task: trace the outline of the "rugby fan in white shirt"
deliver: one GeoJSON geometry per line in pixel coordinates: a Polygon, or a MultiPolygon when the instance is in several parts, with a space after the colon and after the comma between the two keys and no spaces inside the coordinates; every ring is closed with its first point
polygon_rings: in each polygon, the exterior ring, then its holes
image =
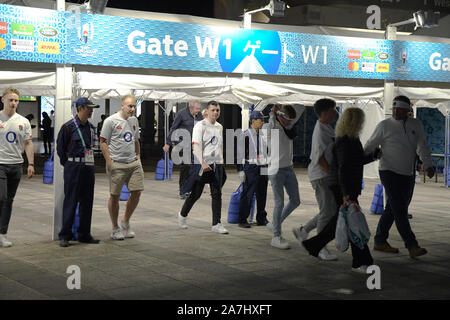
{"type": "Polygon", "coordinates": [[[12,211],[12,205],[22,174],[22,166],[23,160],[22,153],[25,149],[28,161],[28,179],[34,175],[34,154],[31,131],[31,125],[27,119],[16,113],[19,102],[19,91],[13,88],[8,88],[3,92],[2,101],[4,108],[0,113],[0,245],[4,247],[10,247],[13,243],[6,238],[12,211]]]}
{"type": "Polygon", "coordinates": [[[134,115],[136,108],[136,98],[131,95],[127,95],[122,98],[121,110],[104,121],[100,136],[100,144],[102,152],[106,161],[106,169],[109,174],[110,186],[110,197],[108,207],[112,224],[112,229],[111,238],[114,240],[122,240],[126,238],[133,238],[136,234],[130,229],[129,221],[133,213],[139,202],[140,195],[144,188],[144,172],[140,161],[139,126],[137,118],[134,115]],[[126,184],[130,193],[126,208],[125,214],[119,226],[118,222],[119,210],[119,200],[124,183],[126,184]]]}
{"type": "Polygon", "coordinates": [[[216,121],[220,115],[220,107],[218,103],[214,101],[209,101],[208,108],[207,117],[194,126],[192,140],[194,157],[196,166],[192,168],[201,167],[199,173],[192,169],[191,174],[186,183],[192,184],[191,192],[185,201],[178,218],[179,226],[184,229],[187,228],[186,220],[188,214],[195,203],[201,196],[205,184],[209,184],[211,190],[213,218],[212,219],[212,231],[223,234],[229,233],[221,224],[222,186],[226,178],[225,170],[223,164],[223,138],[222,136],[223,128],[221,124],[216,121]]]}

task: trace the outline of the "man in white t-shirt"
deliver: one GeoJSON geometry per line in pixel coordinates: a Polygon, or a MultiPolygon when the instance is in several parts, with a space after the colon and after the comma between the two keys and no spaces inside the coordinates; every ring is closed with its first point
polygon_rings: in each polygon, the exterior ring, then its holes
{"type": "Polygon", "coordinates": [[[12,242],[7,239],[7,233],[12,211],[12,205],[22,174],[22,165],[24,161],[22,155],[24,149],[28,160],[28,179],[34,175],[34,148],[33,150],[31,127],[30,122],[24,117],[16,113],[19,102],[20,95],[18,90],[13,88],[9,88],[4,91],[1,99],[4,107],[0,114],[0,244],[3,248],[12,246],[12,242]]]}
{"type": "MultiPolygon", "coordinates": [[[[330,125],[335,119],[337,114],[335,101],[330,99],[320,99],[314,103],[314,110],[318,118],[313,132],[310,157],[311,161],[308,167],[308,175],[312,186],[315,192],[316,199],[319,206],[319,213],[313,218],[303,227],[293,229],[294,234],[300,244],[308,238],[308,233],[317,228],[318,235],[332,219],[335,215],[337,206],[334,194],[330,187],[329,174],[329,166],[333,160],[332,149],[335,135],[333,127],[330,125]]],[[[323,260],[337,260],[337,256],[330,253],[325,245],[319,253],[318,257],[323,260]]]]}
{"type": "Polygon", "coordinates": [[[223,161],[223,128],[221,124],[216,121],[220,115],[220,107],[218,103],[214,101],[209,101],[207,108],[208,110],[206,118],[195,125],[193,131],[192,141],[194,157],[194,164],[191,168],[190,175],[186,182],[191,192],[185,201],[178,218],[179,226],[184,229],[188,228],[186,222],[188,214],[195,203],[200,197],[206,184],[210,185],[212,201],[212,231],[223,234],[227,234],[228,232],[221,223],[222,187],[225,181],[226,177],[223,161]]]}
{"type": "Polygon", "coordinates": [[[106,170],[109,175],[110,185],[110,195],[108,207],[113,227],[111,237],[114,240],[122,240],[135,237],[135,233],[131,230],[129,222],[131,217],[139,202],[140,195],[144,188],[144,173],[140,159],[139,128],[138,120],[134,115],[136,108],[136,98],[131,95],[127,95],[122,98],[121,110],[107,118],[104,122],[100,136],[100,146],[106,162],[106,170]],[[124,217],[121,219],[120,228],[118,224],[119,208],[119,199],[125,183],[130,193],[130,196],[127,202],[124,217]]]}

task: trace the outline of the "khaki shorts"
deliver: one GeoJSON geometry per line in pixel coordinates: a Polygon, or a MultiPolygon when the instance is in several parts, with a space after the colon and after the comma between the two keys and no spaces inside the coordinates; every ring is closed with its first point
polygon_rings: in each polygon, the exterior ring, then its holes
{"type": "Polygon", "coordinates": [[[144,173],[140,159],[135,161],[127,164],[113,161],[112,167],[111,171],[109,175],[110,181],[110,195],[121,195],[122,189],[124,184],[126,184],[129,191],[144,191],[144,173]]]}

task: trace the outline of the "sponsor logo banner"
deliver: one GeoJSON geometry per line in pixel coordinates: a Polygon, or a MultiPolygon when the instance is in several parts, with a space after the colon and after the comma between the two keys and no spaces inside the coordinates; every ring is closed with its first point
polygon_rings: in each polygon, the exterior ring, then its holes
{"type": "Polygon", "coordinates": [[[448,62],[450,48],[449,44],[347,37],[222,27],[102,15],[93,15],[0,4],[1,32],[8,32],[0,37],[5,41],[4,48],[0,52],[0,59],[5,60],[142,68],[199,71],[210,72],[263,74],[335,78],[431,81],[450,82],[448,62]]]}
{"type": "Polygon", "coordinates": [[[375,72],[375,63],[371,62],[363,62],[361,65],[361,71],[368,72],[375,72]]]}
{"type": "Polygon", "coordinates": [[[59,54],[59,43],[55,42],[45,42],[39,41],[38,44],[38,53],[57,54],[59,54]]]}
{"type": "Polygon", "coordinates": [[[361,51],[359,50],[349,50],[351,49],[347,50],[347,58],[350,59],[360,59],[361,57],[361,51]]]}
{"type": "Polygon", "coordinates": [[[383,60],[387,60],[389,58],[389,54],[386,52],[379,52],[377,56],[378,56],[378,59],[383,60]]]}
{"type": "Polygon", "coordinates": [[[11,34],[17,36],[28,36],[33,37],[34,35],[34,26],[30,24],[16,23],[11,23],[11,34]]]}
{"type": "Polygon", "coordinates": [[[358,71],[359,69],[359,63],[357,62],[350,62],[348,65],[348,70],[353,71],[358,71]]]}
{"type": "Polygon", "coordinates": [[[16,39],[11,39],[11,50],[17,52],[34,52],[34,40],[16,39]]]}
{"type": "Polygon", "coordinates": [[[8,30],[8,26],[7,22],[3,21],[0,21],[0,34],[7,34],[8,30]]]}
{"type": "Polygon", "coordinates": [[[43,36],[48,37],[53,37],[57,36],[58,32],[59,31],[55,28],[51,27],[44,27],[39,29],[39,33],[43,36]]]}
{"type": "Polygon", "coordinates": [[[387,73],[389,72],[389,64],[387,63],[378,63],[376,66],[376,72],[387,73]]]}
{"type": "Polygon", "coordinates": [[[362,59],[367,60],[375,60],[375,51],[369,50],[363,50],[362,53],[362,59]]]}

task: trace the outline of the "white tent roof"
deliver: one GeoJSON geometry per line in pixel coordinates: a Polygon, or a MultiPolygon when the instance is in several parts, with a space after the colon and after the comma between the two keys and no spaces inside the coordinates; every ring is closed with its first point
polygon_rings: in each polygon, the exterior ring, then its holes
{"type": "MultiPolygon", "coordinates": [[[[274,102],[288,102],[313,101],[319,96],[326,96],[343,99],[350,98],[381,98],[383,94],[383,80],[341,79],[263,75],[250,75],[251,79],[243,80],[240,74],[231,74],[200,72],[165,70],[122,68],[74,65],[76,73],[75,82],[76,91],[97,99],[118,97],[133,90],[136,95],[145,99],[160,100],[173,100],[184,101],[194,99],[205,101],[213,99],[226,103],[248,105],[260,102],[259,107],[274,102]]],[[[56,95],[55,72],[41,72],[55,67],[53,65],[34,63],[0,61],[0,70],[11,70],[0,72],[0,88],[12,86],[19,88],[24,95],[56,95]]],[[[231,27],[240,27],[242,22],[180,15],[106,8],[105,14],[117,16],[231,27]]],[[[373,38],[384,38],[384,31],[315,26],[291,26],[254,23],[252,28],[292,32],[373,38]]],[[[446,83],[398,81],[398,94],[404,94],[413,99],[440,100],[438,101],[450,100],[450,86],[446,83]]],[[[450,39],[425,36],[418,36],[398,32],[398,40],[422,41],[450,43],[450,39]]]]}

